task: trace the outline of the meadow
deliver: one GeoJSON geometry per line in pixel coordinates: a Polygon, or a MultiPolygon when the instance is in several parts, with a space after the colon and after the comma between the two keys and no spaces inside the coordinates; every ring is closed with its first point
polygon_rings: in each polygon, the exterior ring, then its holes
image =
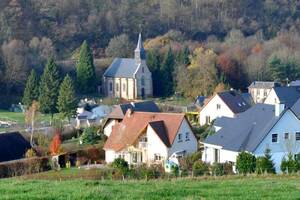
{"type": "Polygon", "coordinates": [[[25,176],[23,177],[0,180],[0,199],[18,199],[22,200],[29,199],[70,199],[74,200],[85,199],[147,199],[151,200],[170,199],[267,199],[300,199],[300,175],[276,175],[243,177],[239,176],[219,177],[184,178],[157,180],[128,180],[120,181],[114,180],[89,180],[89,170],[81,170],[75,169],[73,170],[65,170],[58,172],[47,172],[42,175],[25,176]]]}

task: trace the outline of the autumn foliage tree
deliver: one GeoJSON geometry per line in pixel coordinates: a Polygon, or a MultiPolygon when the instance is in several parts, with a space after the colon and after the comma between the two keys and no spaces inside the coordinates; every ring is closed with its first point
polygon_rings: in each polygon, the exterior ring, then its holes
{"type": "Polygon", "coordinates": [[[52,156],[58,155],[61,151],[61,135],[59,130],[56,130],[56,132],[52,140],[50,145],[50,149],[49,149],[52,156]]]}

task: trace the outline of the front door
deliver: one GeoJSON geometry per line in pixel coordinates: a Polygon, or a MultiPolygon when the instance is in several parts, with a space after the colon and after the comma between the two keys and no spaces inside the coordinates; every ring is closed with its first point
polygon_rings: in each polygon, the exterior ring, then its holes
{"type": "Polygon", "coordinates": [[[143,100],[145,97],[145,89],[143,87],[141,90],[141,96],[143,100]]]}

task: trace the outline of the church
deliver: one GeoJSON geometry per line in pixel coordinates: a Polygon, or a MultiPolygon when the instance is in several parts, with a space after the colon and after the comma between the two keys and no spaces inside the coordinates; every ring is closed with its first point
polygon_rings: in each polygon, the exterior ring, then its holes
{"type": "Polygon", "coordinates": [[[121,98],[129,100],[142,99],[153,96],[152,75],[146,64],[146,53],[143,46],[142,37],[140,33],[139,36],[137,46],[134,52],[134,58],[115,58],[112,63],[105,72],[103,76],[103,86],[104,94],[109,97],[116,98],[121,98]]]}

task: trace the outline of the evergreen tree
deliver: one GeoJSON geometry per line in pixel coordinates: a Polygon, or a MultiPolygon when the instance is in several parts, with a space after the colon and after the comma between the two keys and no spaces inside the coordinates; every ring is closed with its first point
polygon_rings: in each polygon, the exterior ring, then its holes
{"type": "Polygon", "coordinates": [[[177,62],[180,64],[182,64],[186,66],[188,66],[190,63],[189,57],[190,53],[188,46],[185,46],[178,54],[177,58],[177,62]]]}
{"type": "Polygon", "coordinates": [[[38,78],[36,74],[35,70],[32,69],[32,70],[29,77],[28,78],[26,83],[26,87],[25,88],[23,97],[22,102],[25,106],[29,107],[31,106],[33,101],[36,100],[38,100],[39,91],[38,84],[38,78]]]}
{"type": "Polygon", "coordinates": [[[161,84],[162,91],[162,95],[165,96],[169,96],[173,94],[174,92],[174,86],[173,75],[175,62],[174,55],[171,48],[169,48],[163,60],[162,67],[161,67],[162,85],[161,84]]]}
{"type": "Polygon", "coordinates": [[[76,111],[77,105],[74,87],[73,84],[73,82],[69,75],[66,75],[60,87],[57,105],[57,108],[59,112],[64,118],[67,117],[69,121],[72,116],[76,115],[76,111]]]}
{"type": "Polygon", "coordinates": [[[51,57],[48,61],[40,81],[40,92],[39,96],[40,110],[43,113],[51,113],[53,118],[53,114],[57,111],[56,107],[60,83],[60,79],[59,70],[53,58],[51,57]]]}
{"type": "Polygon", "coordinates": [[[84,41],[80,49],[79,59],[76,66],[77,84],[80,93],[85,94],[90,93],[95,91],[96,87],[96,78],[95,69],[93,61],[93,57],[92,52],[89,46],[86,41],[84,41]]]}
{"type": "Polygon", "coordinates": [[[152,74],[153,86],[153,95],[156,96],[161,96],[162,93],[161,88],[161,82],[160,61],[160,57],[158,51],[159,50],[149,50],[147,53],[147,65],[152,74]]]}

